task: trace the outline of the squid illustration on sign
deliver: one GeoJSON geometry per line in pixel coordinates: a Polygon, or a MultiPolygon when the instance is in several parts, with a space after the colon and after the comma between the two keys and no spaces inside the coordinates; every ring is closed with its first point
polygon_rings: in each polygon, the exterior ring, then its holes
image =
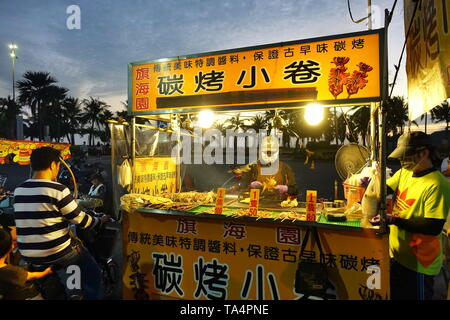
{"type": "Polygon", "coordinates": [[[131,279],[130,284],[135,288],[133,288],[135,292],[133,297],[137,300],[149,300],[149,296],[146,291],[147,286],[146,284],[147,280],[145,280],[145,273],[140,273],[140,268],[138,263],[141,257],[139,251],[135,251],[133,250],[131,254],[127,256],[132,273],[129,277],[131,279]]]}
{"type": "Polygon", "coordinates": [[[350,57],[334,57],[332,62],[337,66],[335,68],[331,68],[328,80],[329,90],[335,99],[344,91],[344,87],[347,89],[348,99],[353,95],[358,93],[358,91],[363,89],[369,81],[366,78],[368,77],[368,73],[374,69],[370,65],[360,62],[357,66],[360,70],[354,70],[352,74],[346,73],[347,69],[346,64],[350,61],[350,57]]]}

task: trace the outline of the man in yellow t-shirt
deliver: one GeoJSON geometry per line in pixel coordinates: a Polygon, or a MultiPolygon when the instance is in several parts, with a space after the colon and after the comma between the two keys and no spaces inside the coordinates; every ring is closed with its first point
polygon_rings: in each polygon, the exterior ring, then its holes
{"type": "MultiPolygon", "coordinates": [[[[390,254],[392,259],[390,280],[391,284],[391,299],[422,300],[432,300],[433,292],[434,276],[440,273],[443,261],[442,252],[442,232],[450,207],[450,184],[440,171],[434,167],[431,158],[433,150],[429,136],[421,131],[406,133],[399,137],[397,147],[388,157],[399,159],[402,168],[395,173],[393,177],[387,180],[388,193],[394,194],[394,206],[391,214],[387,214],[386,221],[390,227],[390,254]]],[[[380,220],[377,216],[374,221],[380,220]]]]}

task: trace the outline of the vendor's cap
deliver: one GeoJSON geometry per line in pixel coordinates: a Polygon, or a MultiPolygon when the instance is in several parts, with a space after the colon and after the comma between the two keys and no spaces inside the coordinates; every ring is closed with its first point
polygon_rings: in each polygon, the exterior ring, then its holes
{"type": "Polygon", "coordinates": [[[407,156],[411,156],[413,155],[425,147],[431,147],[431,141],[429,136],[423,132],[419,131],[412,132],[406,132],[399,137],[398,140],[396,149],[387,157],[398,159],[407,156]]]}

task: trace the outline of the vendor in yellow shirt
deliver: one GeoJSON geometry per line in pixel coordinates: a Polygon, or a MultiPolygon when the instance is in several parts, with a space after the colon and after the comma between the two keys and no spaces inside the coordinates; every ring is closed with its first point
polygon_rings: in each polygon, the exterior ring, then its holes
{"type": "MultiPolygon", "coordinates": [[[[440,171],[434,167],[431,159],[434,151],[429,136],[421,131],[406,133],[399,137],[397,147],[388,157],[400,160],[401,168],[387,182],[388,192],[393,194],[394,203],[392,213],[387,215],[386,221],[390,228],[389,242],[392,261],[390,275],[391,299],[396,300],[430,300],[433,296],[433,290],[434,276],[438,275],[441,269],[443,261],[442,248],[442,232],[450,207],[450,184],[440,171]]],[[[376,225],[380,220],[378,215],[370,221],[376,225]]]]}

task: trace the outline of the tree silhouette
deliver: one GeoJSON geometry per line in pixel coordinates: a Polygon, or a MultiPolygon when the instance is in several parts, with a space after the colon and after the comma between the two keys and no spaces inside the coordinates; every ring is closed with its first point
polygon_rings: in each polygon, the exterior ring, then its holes
{"type": "Polygon", "coordinates": [[[449,104],[447,99],[446,101],[439,105],[435,107],[430,111],[432,119],[435,123],[443,121],[445,121],[446,125],[446,127],[445,131],[448,133],[449,126],[450,120],[450,109],[449,104]]]}
{"type": "Polygon", "coordinates": [[[363,146],[366,146],[366,137],[367,137],[370,120],[370,106],[356,106],[354,107],[349,110],[354,111],[355,111],[350,117],[350,121],[352,122],[353,130],[356,134],[361,136],[363,144],[363,146]]]}
{"type": "Polygon", "coordinates": [[[38,123],[38,136],[41,141],[43,138],[43,127],[42,110],[49,93],[49,88],[58,81],[47,72],[37,72],[27,71],[23,76],[24,80],[17,81],[17,87],[19,90],[19,102],[24,105],[28,105],[31,110],[33,121],[33,123],[38,123]]]}
{"type": "Polygon", "coordinates": [[[9,139],[15,139],[16,137],[15,126],[16,128],[16,116],[21,115],[21,106],[16,103],[9,95],[8,98],[0,98],[0,136],[9,139]]]}
{"type": "Polygon", "coordinates": [[[98,99],[96,99],[91,96],[89,99],[83,99],[82,103],[83,105],[83,111],[81,117],[83,123],[89,126],[87,132],[89,135],[89,146],[93,146],[95,137],[99,135],[98,131],[100,130],[103,125],[102,121],[103,121],[102,115],[109,106],[104,102],[98,99]]]}

